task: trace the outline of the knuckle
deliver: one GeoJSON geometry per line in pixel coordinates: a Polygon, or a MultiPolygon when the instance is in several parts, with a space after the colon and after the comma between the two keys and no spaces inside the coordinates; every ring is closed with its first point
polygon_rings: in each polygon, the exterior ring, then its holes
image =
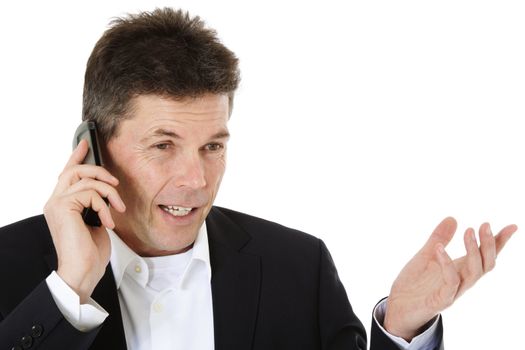
{"type": "Polygon", "coordinates": [[[100,195],[95,189],[91,188],[87,190],[88,194],[91,199],[96,199],[100,198],[100,195]]]}
{"type": "Polygon", "coordinates": [[[96,181],[90,178],[86,177],[83,177],[79,182],[81,187],[82,186],[84,188],[95,188],[96,186],[96,181]]]}
{"type": "Polygon", "coordinates": [[[483,270],[481,269],[477,269],[475,273],[473,275],[473,280],[476,281],[480,279],[483,275],[483,270]]]}
{"type": "Polygon", "coordinates": [[[475,269],[477,270],[470,271],[469,270],[468,275],[465,279],[465,283],[469,285],[471,285],[475,284],[477,280],[478,280],[482,277],[483,273],[484,272],[480,269],[475,269]]]}
{"type": "Polygon", "coordinates": [[[72,166],[63,170],[60,174],[58,178],[59,183],[60,182],[73,182],[77,181],[81,178],[79,173],[78,166],[72,166]]]}
{"type": "Polygon", "coordinates": [[[64,180],[64,179],[67,175],[68,173],[68,169],[67,171],[66,169],[62,171],[58,176],[58,181],[60,182],[64,180]]]}
{"type": "Polygon", "coordinates": [[[45,204],[43,209],[44,213],[44,214],[49,213],[51,213],[59,204],[60,203],[59,198],[55,197],[51,197],[45,204]]]}
{"type": "Polygon", "coordinates": [[[97,209],[100,209],[104,207],[105,203],[103,199],[103,195],[97,191],[95,190],[91,190],[92,205],[97,207],[97,209]]]}
{"type": "Polygon", "coordinates": [[[471,277],[465,278],[465,280],[463,282],[464,285],[468,287],[470,287],[474,285],[478,279],[478,278],[474,276],[469,276],[471,277]]]}
{"type": "Polygon", "coordinates": [[[81,177],[79,181],[79,183],[84,184],[89,184],[92,180],[90,178],[86,177],[81,177]]]}
{"type": "Polygon", "coordinates": [[[468,275],[473,277],[474,279],[482,274],[482,269],[479,263],[472,263],[467,265],[467,271],[468,275]]]}
{"type": "Polygon", "coordinates": [[[115,197],[118,198],[119,196],[118,192],[114,187],[110,186],[107,187],[109,187],[108,190],[108,196],[110,196],[110,195],[115,198],[115,197]]]}
{"type": "Polygon", "coordinates": [[[107,176],[111,176],[108,170],[101,166],[98,166],[96,167],[97,169],[102,175],[107,176]]]}
{"type": "Polygon", "coordinates": [[[495,268],[496,264],[495,260],[490,260],[485,266],[485,272],[489,272],[493,270],[495,268]]]}

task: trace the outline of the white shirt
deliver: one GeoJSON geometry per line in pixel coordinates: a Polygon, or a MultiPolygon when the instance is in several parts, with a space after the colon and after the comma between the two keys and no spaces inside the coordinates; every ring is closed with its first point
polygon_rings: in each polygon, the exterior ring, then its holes
{"type": "MultiPolygon", "coordinates": [[[[211,269],[206,225],[202,225],[192,249],[182,254],[149,258],[140,257],[133,251],[112,231],[108,230],[111,242],[111,264],[117,288],[127,346],[128,350],[147,350],[151,349],[170,350],[214,350],[214,333],[211,285],[211,269]]],[[[108,315],[91,297],[87,304],[81,306],[78,296],[54,271],[46,280],[57,305],[68,321],[76,328],[83,331],[88,331],[100,325],[108,315]]]]}
{"type": "Polygon", "coordinates": [[[214,350],[214,335],[211,281],[211,271],[207,233],[205,223],[200,229],[192,249],[182,254],[148,258],[142,258],[133,251],[113,232],[109,230],[112,247],[111,263],[117,288],[128,349],[132,350],[147,349],[177,349],[214,350]]]}
{"type": "MultiPolygon", "coordinates": [[[[142,258],[130,249],[114,232],[108,229],[112,248],[110,263],[115,277],[128,350],[172,349],[197,350],[214,350],[213,308],[211,289],[211,270],[207,231],[204,223],[191,250],[182,254],[150,258],[142,258]]],[[[87,304],[80,305],[79,297],[54,271],[46,280],[54,300],[66,319],[76,328],[82,331],[88,331],[101,325],[108,315],[91,297],[87,304]]],[[[384,300],[374,310],[374,322],[378,323],[381,330],[403,350],[421,350],[432,349],[437,341],[435,334],[439,319],[439,315],[429,328],[408,343],[403,339],[390,334],[381,326],[388,300],[384,300]]]]}

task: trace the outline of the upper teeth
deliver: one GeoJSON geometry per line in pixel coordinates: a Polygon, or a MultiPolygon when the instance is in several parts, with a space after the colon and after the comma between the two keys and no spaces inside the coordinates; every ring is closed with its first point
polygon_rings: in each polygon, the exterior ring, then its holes
{"type": "Polygon", "coordinates": [[[188,214],[192,209],[193,208],[188,208],[176,206],[162,206],[162,209],[167,212],[175,216],[183,216],[188,214]]]}

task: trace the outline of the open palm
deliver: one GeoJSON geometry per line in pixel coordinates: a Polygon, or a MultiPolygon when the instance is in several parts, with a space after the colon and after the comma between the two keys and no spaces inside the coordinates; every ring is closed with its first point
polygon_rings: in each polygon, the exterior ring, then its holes
{"type": "Polygon", "coordinates": [[[471,228],[467,229],[463,237],[467,254],[453,261],[445,251],[445,247],[451,240],[457,228],[456,220],[450,217],[443,220],[436,228],[420,251],[407,263],[393,283],[388,300],[388,304],[384,324],[386,330],[393,334],[409,340],[419,333],[422,327],[447,307],[453,304],[455,300],[471,287],[486,273],[494,268],[497,255],[517,229],[515,225],[506,226],[494,237],[488,223],[484,223],[479,230],[480,244],[476,241],[475,231],[471,228]]]}

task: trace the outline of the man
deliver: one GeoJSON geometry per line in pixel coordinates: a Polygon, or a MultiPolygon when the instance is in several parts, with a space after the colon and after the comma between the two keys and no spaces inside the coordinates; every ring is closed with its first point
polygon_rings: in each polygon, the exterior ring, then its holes
{"type": "MultiPolygon", "coordinates": [[[[225,169],[229,119],[239,78],[236,56],[219,42],[214,31],[205,27],[203,22],[180,11],[165,9],[116,20],[95,46],[86,68],[83,119],[97,122],[105,167],[82,164],[89,148],[83,140],[71,156],[42,215],[0,229],[1,275],[5,285],[0,296],[0,347],[16,349],[335,349],[366,349],[366,336],[363,326],[353,312],[324,242],[311,236],[246,214],[212,206],[225,169]],[[98,213],[102,226],[87,226],[82,219],[82,211],[89,206],[98,213]]],[[[450,305],[483,275],[494,267],[496,256],[517,228],[511,224],[494,237],[488,224],[481,225],[479,248],[472,228],[465,233],[466,256],[452,261],[443,249],[457,230],[454,218],[443,219],[422,248],[399,274],[386,301],[380,302],[373,315],[371,349],[443,349],[440,312],[450,305]]]]}

